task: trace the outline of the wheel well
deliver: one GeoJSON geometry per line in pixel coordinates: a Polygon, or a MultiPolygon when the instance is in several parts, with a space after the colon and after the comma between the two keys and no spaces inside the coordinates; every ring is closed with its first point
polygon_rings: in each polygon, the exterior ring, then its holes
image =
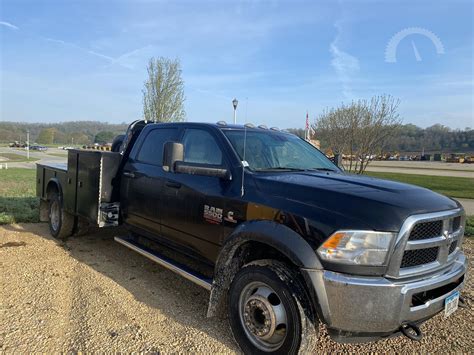
{"type": "Polygon", "coordinates": [[[271,259],[283,262],[291,267],[297,267],[290,259],[277,249],[264,243],[256,241],[249,241],[242,244],[236,251],[233,258],[240,258],[240,267],[253,261],[264,259],[271,259]]]}
{"type": "Polygon", "coordinates": [[[50,200],[53,194],[56,193],[60,193],[60,190],[58,185],[57,182],[53,181],[50,181],[47,186],[46,191],[46,197],[49,201],[50,200]]]}

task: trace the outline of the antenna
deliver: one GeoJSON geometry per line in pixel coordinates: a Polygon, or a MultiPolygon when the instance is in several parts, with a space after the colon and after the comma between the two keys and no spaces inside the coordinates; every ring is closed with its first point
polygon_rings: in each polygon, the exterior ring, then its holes
{"type": "Polygon", "coordinates": [[[244,125],[244,144],[243,151],[242,170],[242,176],[241,193],[241,197],[245,196],[244,195],[244,185],[245,169],[248,165],[247,161],[246,160],[246,148],[247,130],[247,125],[244,125]]]}
{"type": "Polygon", "coordinates": [[[248,97],[246,97],[246,101],[245,114],[245,122],[248,122],[247,118],[248,106],[248,97]]]}

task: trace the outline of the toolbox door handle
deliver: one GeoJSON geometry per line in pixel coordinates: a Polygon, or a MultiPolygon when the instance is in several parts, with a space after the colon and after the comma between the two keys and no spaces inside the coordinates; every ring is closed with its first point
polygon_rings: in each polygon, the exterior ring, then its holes
{"type": "Polygon", "coordinates": [[[135,178],[135,174],[131,172],[126,171],[122,173],[124,174],[123,175],[130,178],[135,178]]]}

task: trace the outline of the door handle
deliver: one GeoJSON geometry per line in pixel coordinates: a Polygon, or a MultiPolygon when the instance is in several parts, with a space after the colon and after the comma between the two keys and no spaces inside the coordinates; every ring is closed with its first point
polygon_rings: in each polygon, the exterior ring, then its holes
{"type": "Polygon", "coordinates": [[[124,174],[123,175],[130,178],[135,178],[135,174],[131,172],[126,171],[122,173],[124,174]]]}
{"type": "Polygon", "coordinates": [[[181,183],[170,181],[168,181],[164,184],[168,187],[179,189],[182,186],[181,183]]]}

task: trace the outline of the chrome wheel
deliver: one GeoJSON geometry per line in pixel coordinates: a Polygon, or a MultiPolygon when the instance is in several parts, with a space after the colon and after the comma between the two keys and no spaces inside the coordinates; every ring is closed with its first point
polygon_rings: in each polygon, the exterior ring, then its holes
{"type": "Polygon", "coordinates": [[[239,308],[240,320],[246,335],[251,342],[259,349],[267,352],[277,350],[283,343],[287,334],[287,315],[286,310],[278,294],[269,286],[262,282],[251,282],[243,288],[239,298],[239,308]]]}
{"type": "Polygon", "coordinates": [[[54,231],[58,231],[60,222],[60,218],[61,210],[59,202],[56,198],[55,200],[52,201],[50,209],[50,214],[49,218],[50,218],[51,227],[54,231]]]}

